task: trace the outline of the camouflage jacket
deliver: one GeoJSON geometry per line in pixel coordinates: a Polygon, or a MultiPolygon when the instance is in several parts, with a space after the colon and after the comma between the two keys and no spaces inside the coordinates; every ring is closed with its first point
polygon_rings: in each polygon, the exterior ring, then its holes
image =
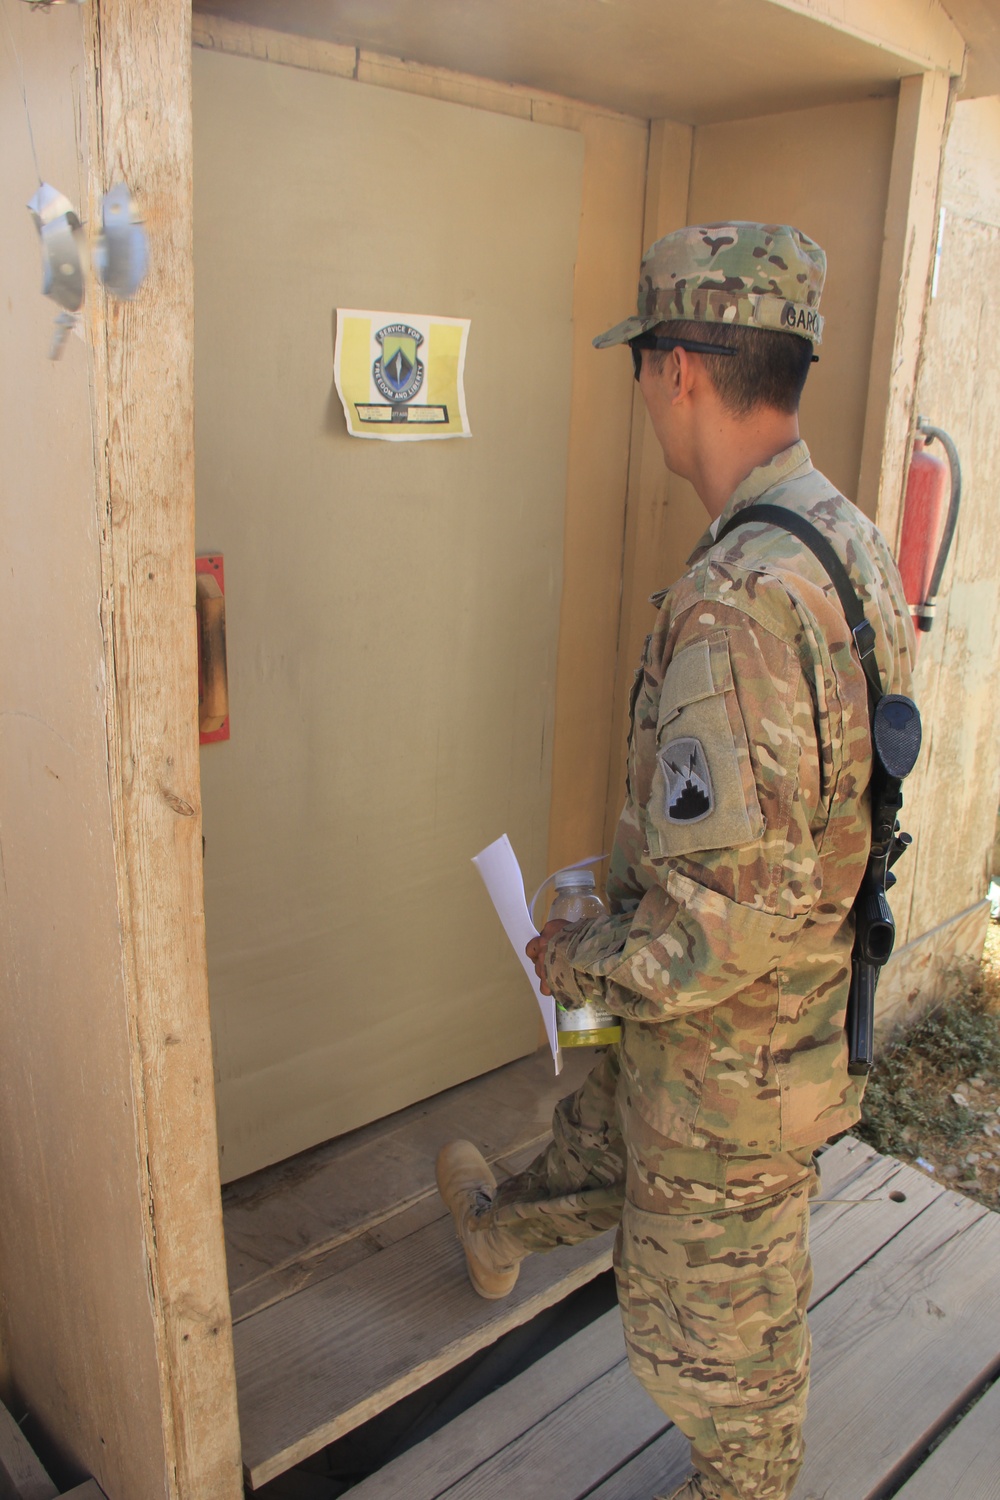
{"type": "MultiPolygon", "coordinates": [[[[546,973],[556,998],[570,1007],[598,998],[623,1019],[621,1108],[626,1122],[632,1109],[671,1143],[731,1153],[784,1150],[817,1144],[857,1121],[862,1085],[848,1074],[844,1022],[853,938],[852,903],[864,872],[870,840],[870,728],[865,682],[835,590],[816,558],[792,535],[769,524],[748,522],[719,543],[707,531],[679,581],[652,599],[658,610],[631,696],[626,799],[612,854],[608,886],[610,914],[563,930],[547,949],[546,973]]],[[[804,514],[829,537],[846,566],[877,635],[876,654],[885,691],[909,692],[913,628],[894,561],[880,532],[819,473],[801,441],[750,474],[730,498],[719,524],[760,498],[804,514]]]]}

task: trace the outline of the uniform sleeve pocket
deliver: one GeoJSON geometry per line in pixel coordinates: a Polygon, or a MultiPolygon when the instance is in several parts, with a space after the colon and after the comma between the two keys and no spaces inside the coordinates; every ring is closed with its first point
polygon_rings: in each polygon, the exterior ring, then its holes
{"type": "Polygon", "coordinates": [[[673,658],[664,676],[657,725],[657,752],[647,813],[649,849],[654,856],[671,856],[739,846],[760,838],[764,826],[749,754],[747,738],[733,679],[727,638],[723,635],[687,646],[673,658]]]}

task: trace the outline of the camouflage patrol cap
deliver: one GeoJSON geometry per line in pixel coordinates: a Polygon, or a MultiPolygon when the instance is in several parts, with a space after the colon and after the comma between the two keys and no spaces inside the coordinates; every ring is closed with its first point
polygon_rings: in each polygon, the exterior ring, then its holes
{"type": "Polygon", "coordinates": [[[602,348],[624,343],[662,322],[679,319],[749,326],[796,333],[819,345],[824,321],[818,310],[826,272],[826,252],[806,235],[791,226],[735,221],[727,223],[684,227],[660,239],[647,250],[641,263],[637,313],[593,340],[595,347],[602,348]]]}

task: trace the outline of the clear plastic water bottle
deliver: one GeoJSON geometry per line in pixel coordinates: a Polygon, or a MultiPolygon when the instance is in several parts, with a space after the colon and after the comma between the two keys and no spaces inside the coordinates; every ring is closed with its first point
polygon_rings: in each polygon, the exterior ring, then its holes
{"type": "MultiPolygon", "coordinates": [[[[601,1004],[592,1002],[579,1008],[565,1009],[557,1003],[557,1028],[561,1047],[602,1046],[616,1044],[621,1036],[621,1021],[601,1004]]],[[[553,878],[555,897],[548,915],[549,920],[559,919],[574,922],[606,914],[606,908],[596,893],[594,875],[590,870],[571,868],[558,871],[553,878]]]]}

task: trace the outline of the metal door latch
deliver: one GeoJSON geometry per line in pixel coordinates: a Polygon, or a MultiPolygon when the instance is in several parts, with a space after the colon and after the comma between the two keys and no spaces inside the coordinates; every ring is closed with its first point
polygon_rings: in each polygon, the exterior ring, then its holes
{"type": "MultiPolygon", "coordinates": [[[[60,307],[49,358],[58,358],[68,333],[74,326],[85,296],[87,255],[81,219],[70,201],[50,184],[42,183],[27,205],[40,236],[43,266],[43,294],[52,298],[60,307]]],[[[133,297],[147,274],[149,257],[147,236],[127,186],[123,183],[112,188],[101,200],[101,230],[95,240],[92,259],[98,276],[110,295],[124,299],[133,297]]]]}
{"type": "Polygon", "coordinates": [[[110,190],[101,201],[102,230],[95,243],[93,258],[96,271],[106,289],[118,298],[130,298],[135,295],[148,270],[148,241],[145,229],[137,215],[132,197],[126,184],[121,183],[110,190]]]}

